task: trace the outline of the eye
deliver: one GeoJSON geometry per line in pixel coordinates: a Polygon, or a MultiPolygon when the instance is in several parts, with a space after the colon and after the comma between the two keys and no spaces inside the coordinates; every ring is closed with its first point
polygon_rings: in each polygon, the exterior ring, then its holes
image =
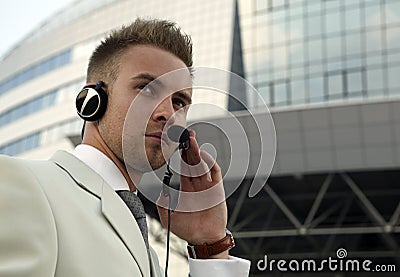
{"type": "Polygon", "coordinates": [[[187,103],[186,102],[179,98],[173,98],[173,100],[172,101],[174,106],[178,109],[184,108],[186,105],[187,107],[187,103]]]}
{"type": "Polygon", "coordinates": [[[152,96],[154,95],[154,91],[152,87],[150,85],[146,84],[141,84],[143,85],[139,85],[138,88],[139,89],[141,90],[141,94],[142,93],[145,95],[152,96]]]}

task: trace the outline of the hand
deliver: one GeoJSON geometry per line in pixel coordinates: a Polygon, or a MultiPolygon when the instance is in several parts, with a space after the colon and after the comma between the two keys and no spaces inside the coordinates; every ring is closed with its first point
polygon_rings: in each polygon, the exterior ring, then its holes
{"type": "MultiPolygon", "coordinates": [[[[182,157],[183,161],[181,167],[182,174],[180,178],[181,184],[181,191],[177,207],[177,211],[171,211],[171,231],[176,235],[182,239],[193,245],[199,245],[205,243],[211,244],[223,238],[226,234],[225,230],[227,223],[227,210],[220,167],[208,153],[200,150],[195,137],[195,132],[190,130],[190,148],[186,151],[182,151],[182,157]],[[208,208],[207,204],[214,205],[208,208]],[[202,209],[202,207],[207,207],[207,209],[202,209]]],[[[157,206],[161,221],[165,228],[167,225],[167,209],[157,206]]],[[[228,251],[226,251],[210,258],[228,258],[228,251]]],[[[168,198],[162,195],[158,200],[164,204],[168,203],[168,198]]]]}

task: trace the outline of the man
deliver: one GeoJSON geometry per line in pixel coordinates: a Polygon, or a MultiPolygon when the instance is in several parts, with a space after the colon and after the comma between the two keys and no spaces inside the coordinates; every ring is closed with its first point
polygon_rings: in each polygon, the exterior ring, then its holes
{"type": "MultiPolygon", "coordinates": [[[[142,146],[145,156],[138,154],[132,163],[125,163],[123,144],[124,122],[130,106],[143,93],[153,93],[147,91],[147,85],[157,78],[171,71],[184,69],[189,80],[192,63],[192,46],[189,37],[182,34],[178,27],[167,21],[138,19],[133,24],[113,32],[96,48],[90,59],[87,74],[88,87],[106,93],[107,103],[102,114],[97,118],[91,118],[85,125],[83,141],[72,154],[62,151],[57,152],[49,161],[28,161],[5,157],[0,157],[0,276],[151,276],[163,276],[157,258],[153,250],[148,246],[145,232],[141,223],[135,219],[130,210],[116,191],[135,191],[144,172],[161,167],[165,162],[161,146],[165,143],[161,135],[167,123],[177,111],[185,110],[191,101],[191,88],[172,93],[164,97],[151,112],[150,117],[144,128],[135,132],[130,142],[130,151],[140,154],[142,146]]],[[[171,231],[191,245],[201,247],[205,245],[215,246],[216,252],[200,253],[193,246],[189,263],[191,276],[239,276],[248,275],[250,265],[248,261],[228,256],[229,237],[226,233],[227,216],[226,203],[223,202],[209,209],[190,213],[174,212],[171,217],[171,231]],[[219,243],[223,240],[226,245],[219,243]]],[[[195,139],[195,133],[190,131],[191,147],[183,153],[185,161],[192,165],[206,162],[212,166],[210,172],[191,178],[183,176],[181,180],[182,190],[195,192],[221,184],[222,180],[220,169],[205,153],[201,153],[195,139]]],[[[166,225],[167,209],[159,207],[160,219],[166,225]]],[[[137,118],[139,122],[145,119],[137,118]]]]}

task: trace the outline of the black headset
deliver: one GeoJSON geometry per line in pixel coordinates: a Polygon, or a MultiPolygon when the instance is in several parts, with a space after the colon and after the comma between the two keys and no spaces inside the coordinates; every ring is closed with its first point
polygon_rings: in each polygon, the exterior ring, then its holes
{"type": "Polygon", "coordinates": [[[96,121],[100,119],[104,114],[106,110],[107,106],[108,98],[106,92],[101,88],[105,85],[103,81],[100,81],[95,84],[89,84],[83,87],[83,88],[78,94],[75,102],[78,115],[85,121],[96,121]]]}

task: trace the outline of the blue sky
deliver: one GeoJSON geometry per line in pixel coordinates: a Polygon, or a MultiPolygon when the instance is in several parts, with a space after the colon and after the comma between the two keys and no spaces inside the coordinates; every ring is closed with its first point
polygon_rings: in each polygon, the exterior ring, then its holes
{"type": "Polygon", "coordinates": [[[2,39],[0,41],[0,59],[8,49],[48,18],[50,16],[76,0],[32,0],[28,1],[24,0],[6,0],[1,2],[0,17],[1,35],[2,39]]]}

